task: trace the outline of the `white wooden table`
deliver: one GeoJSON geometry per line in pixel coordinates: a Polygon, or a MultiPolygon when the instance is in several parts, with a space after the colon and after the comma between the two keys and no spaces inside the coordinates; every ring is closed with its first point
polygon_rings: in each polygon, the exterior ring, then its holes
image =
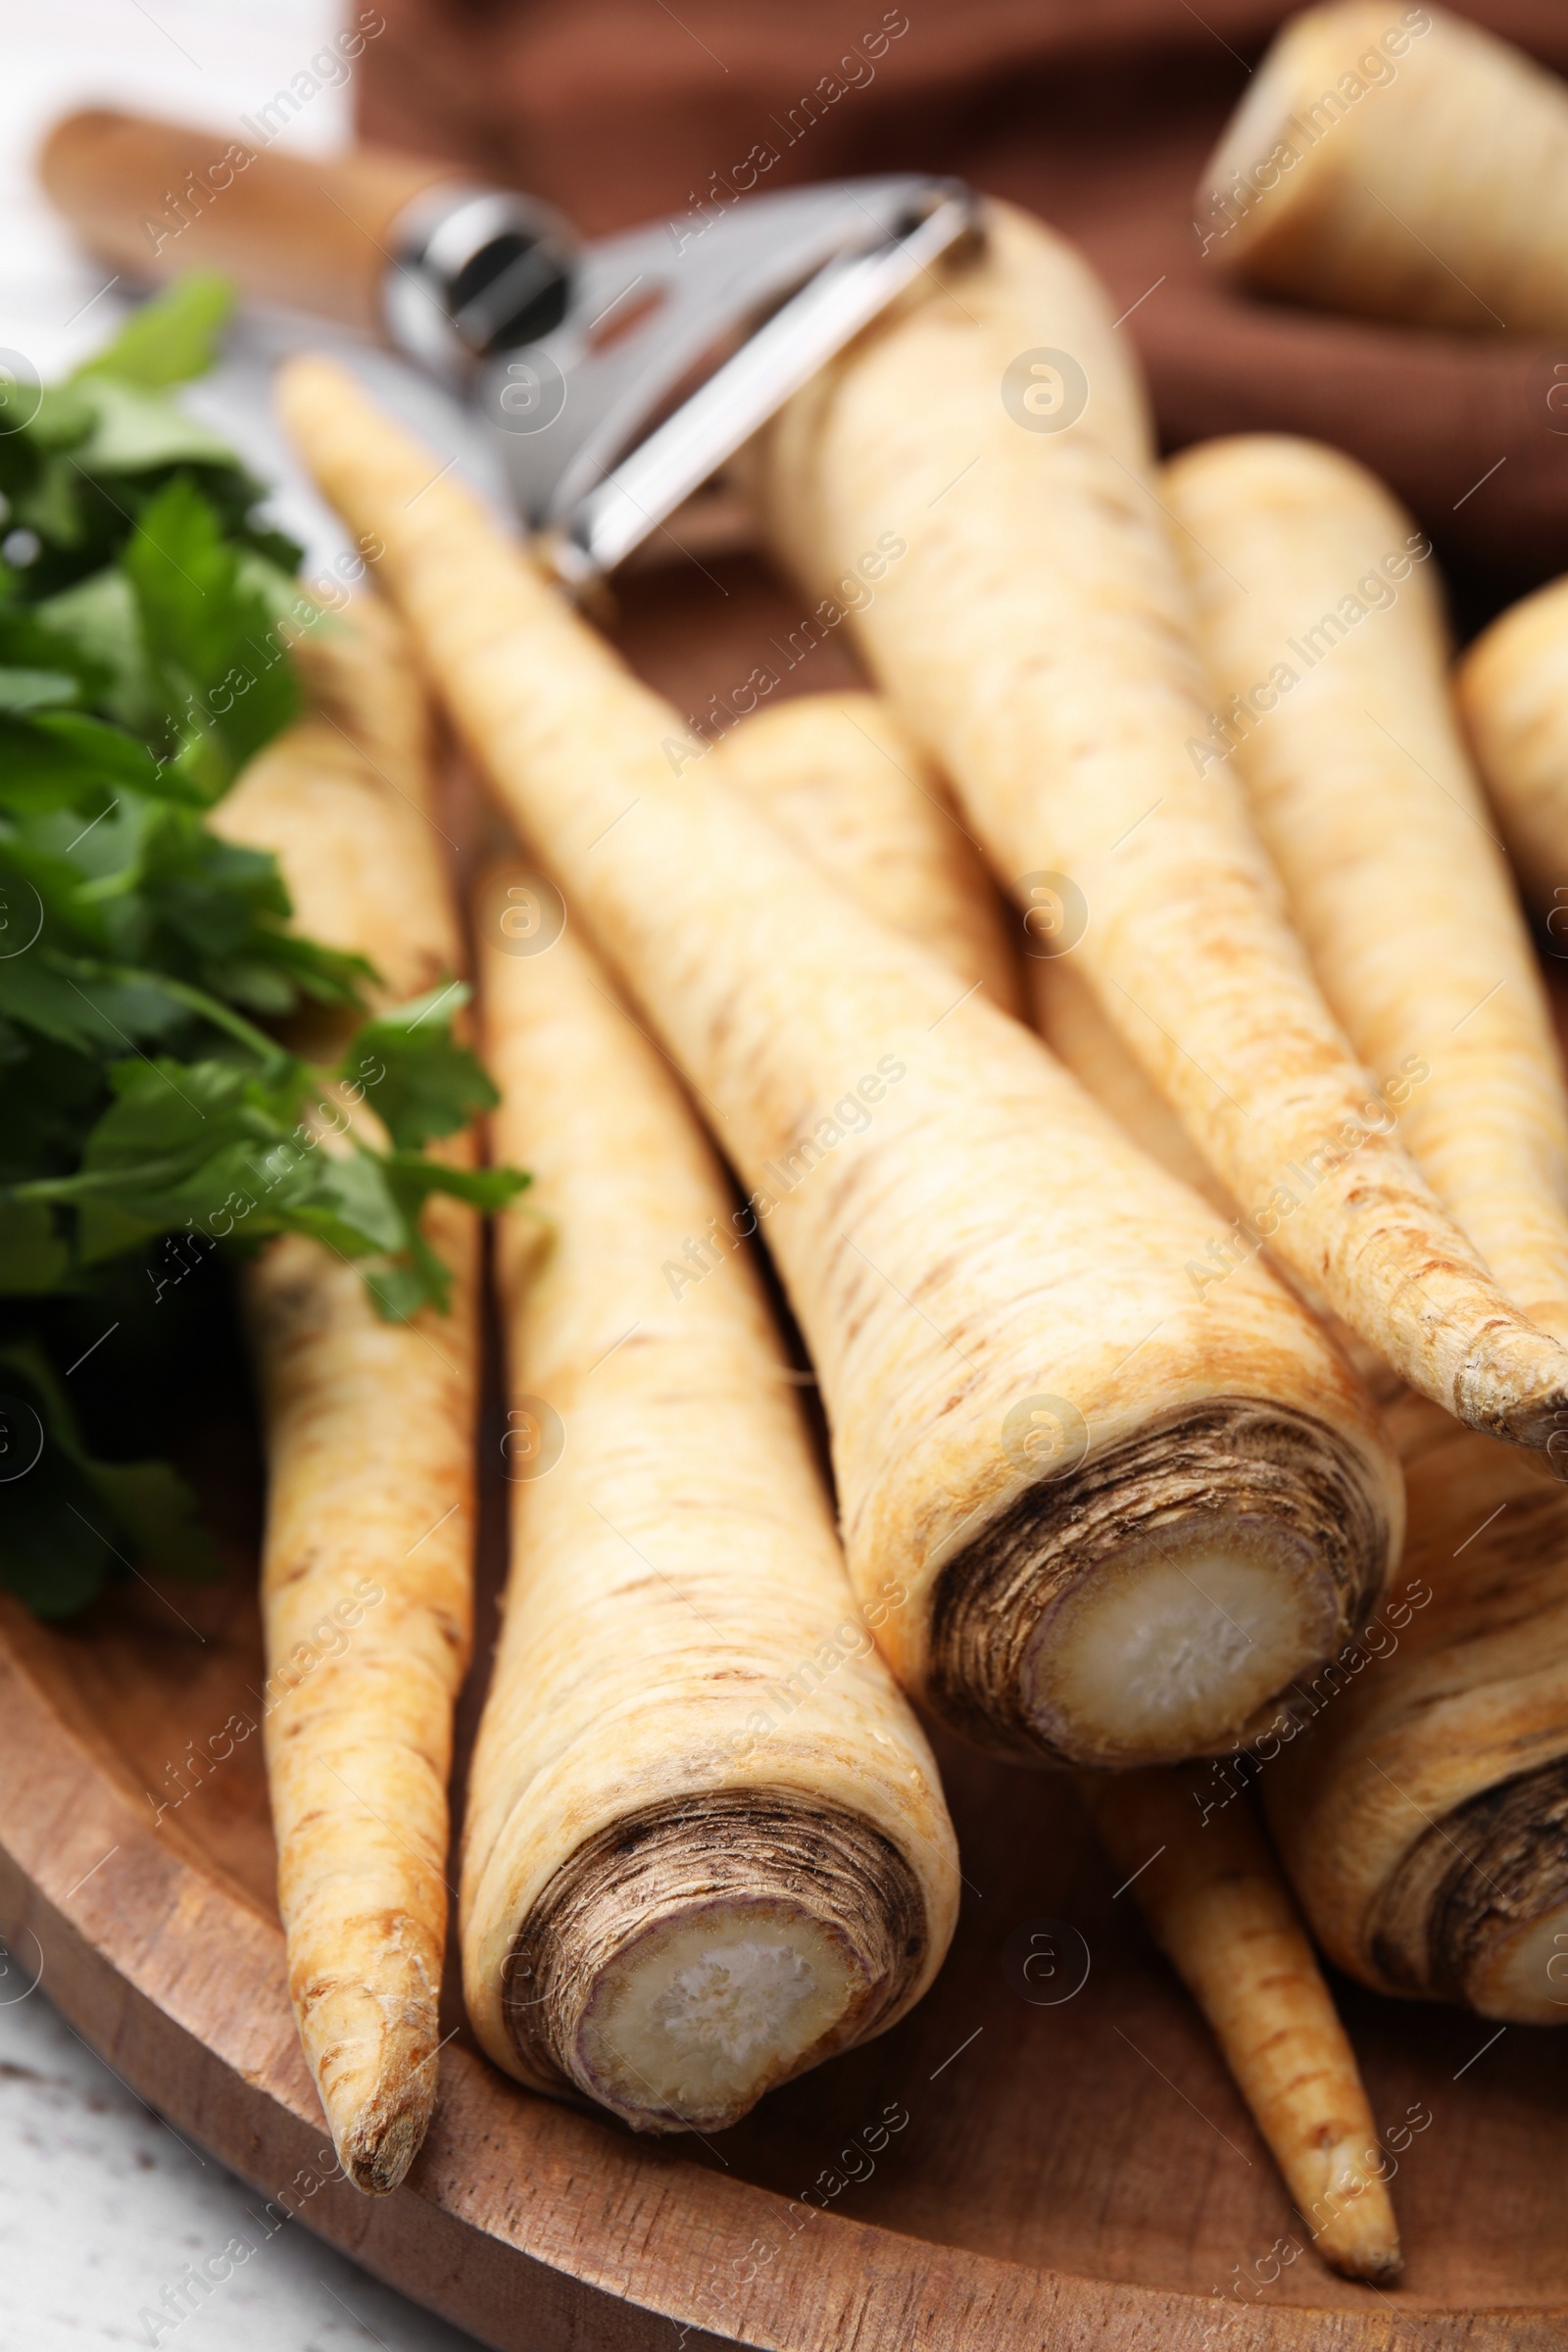
{"type": "Polygon", "coordinates": [[[461,2352],[474,2340],[425,2313],[292,2223],[267,2236],[259,2197],[151,2113],[65,2024],[40,1988],[29,1993],[22,1960],[5,1955],[0,1993],[0,2340],[6,2352],[99,2352],[99,2348],[177,2345],[179,2352],[461,2352]],[[198,2266],[241,2235],[257,2250],[177,2325],[161,2305],[186,2264],[198,2266]]]}

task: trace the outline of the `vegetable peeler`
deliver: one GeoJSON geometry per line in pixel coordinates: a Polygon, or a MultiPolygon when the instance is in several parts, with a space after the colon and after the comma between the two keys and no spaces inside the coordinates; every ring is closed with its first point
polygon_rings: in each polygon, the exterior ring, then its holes
{"type": "Polygon", "coordinates": [[[960,181],[909,173],[756,194],[586,243],[553,208],[523,194],[468,184],[436,164],[368,147],[327,162],[269,151],[269,143],[98,109],[65,118],[46,140],[39,169],[49,195],[91,244],[129,276],[146,281],[216,266],[253,295],[319,313],[372,334],[471,399],[493,429],[521,515],[564,585],[582,594],[647,543],[785,401],[947,251],[978,234],[978,202],[960,181]]]}

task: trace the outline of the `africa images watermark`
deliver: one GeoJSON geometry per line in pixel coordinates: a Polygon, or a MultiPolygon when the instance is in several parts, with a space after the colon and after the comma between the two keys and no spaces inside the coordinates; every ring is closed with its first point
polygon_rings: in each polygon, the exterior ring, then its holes
{"type": "Polygon", "coordinates": [[[1434,1589],[1425,1578],[1415,1577],[1309,1678],[1295,1681],[1268,1729],[1233,1754],[1212,1759],[1209,1793],[1195,1788],[1191,1793],[1202,1827],[1215,1810],[1222,1810],[1255,1785],[1265,1765],[1306,1730],[1332,1699],[1354,1684],[1354,1679],[1369,1665],[1392,1657],[1399,1646],[1399,1637],[1414,1615],[1435,1598],[1434,1589]]]}
{"type": "Polygon", "coordinates": [[[1417,1054],[1404,1056],[1396,1072],[1381,1082],[1366,1104],[1348,1112],[1334,1133],[1284,1166],[1267,1201],[1249,1217],[1235,1216],[1228,1233],[1208,1242],[1204,1260],[1190,1259],[1184,1269],[1200,1299],[1261,1250],[1328,1176],[1338,1170],[1374,1135],[1391,1135],[1397,1124],[1397,1110],[1431,1075],[1431,1065],[1417,1054]]]}
{"type": "MultiPolygon", "coordinates": [[[[911,2113],[903,2099],[891,2099],[837,2151],[836,2163],[818,2171],[814,2180],[788,2201],[784,2217],[790,2224],[787,2235],[779,2224],[779,2238],[752,2237],[744,2251],[732,2258],[722,2272],[716,2259],[710,2259],[694,2292],[722,2324],[727,2318],[727,2307],[741,2300],[745,2288],[821,2212],[830,2211],[833,2201],[853,2185],[869,2180],[876,2171],[876,2160],[888,2150],[891,2138],[908,2127],[911,2113]]],[[[690,2321],[678,2327],[676,2352],[682,2352],[688,2337],[704,2322],[690,2321]]]]}
{"type": "Polygon", "coordinates": [[[286,2224],[300,2217],[304,2205],[323,2187],[346,2179],[344,2168],[330,2148],[318,2150],[315,2164],[298,2168],[292,2180],[268,2200],[259,2216],[246,2207],[245,2211],[257,2233],[255,2240],[245,2233],[236,2233],[199,2265],[186,2263],[175,2278],[166,2282],[156,2305],[145,2305],[137,2312],[141,2342],[155,2349],[200,2310],[207,2301],[286,2224]]]}
{"type": "Polygon", "coordinates": [[[892,1054],[881,1055],[873,1071],[867,1072],[776,1158],[763,1161],[761,1172],[767,1183],[751,1193],[746,1203],[732,1212],[728,1236],[715,1213],[703,1238],[686,1237],[684,1257],[665,1259],[661,1269],[675,1299],[714,1269],[728,1252],[756,1235],[760,1225],[850,1134],[864,1134],[873,1123],[872,1106],[907,1075],[907,1064],[892,1054]]]}
{"type": "Polygon", "coordinates": [[[341,1597],[311,1632],[274,1668],[260,1692],[251,1693],[260,1701],[260,1716],[236,1712],[199,1748],[195,1740],[187,1740],[185,1756],[165,1766],[165,1783],[173,1792],[159,1799],[151,1789],[145,1792],[153,1812],[153,1828],[160,1828],[164,1813],[181,1806],[262,1723],[324,1662],[340,1659],[351,1646],[353,1633],[368,1611],[384,1601],[385,1590],[370,1577],[359,1578],[352,1596],[341,1597]]]}
{"type": "Polygon", "coordinates": [[[1358,626],[1374,612],[1392,610],[1399,598],[1396,583],[1409,577],[1415,564],[1426,562],[1434,552],[1431,540],[1419,531],[1407,535],[1401,547],[1392,550],[1311,625],[1286,641],[1286,649],[1302,665],[1298,670],[1282,658],[1249,691],[1233,693],[1224,710],[1212,713],[1207,737],[1189,737],[1186,749],[1200,776],[1212,764],[1226,761],[1267,714],[1358,626]]]}
{"type": "Polygon", "coordinates": [[[875,63],[885,56],[892,42],[908,33],[910,22],[901,9],[884,11],[880,25],[867,32],[787,111],[785,122],[770,114],[768,121],[782,136],[782,148],[766,139],[754,143],[746,157],[732,167],[728,176],[711,170],[705,191],[689,190],[690,211],[682,218],[668,220],[668,231],[677,256],[701,236],[780,162],[782,153],[797,143],[852,90],[867,88],[875,77],[875,63]]]}
{"type": "Polygon", "coordinates": [[[895,530],[880,532],[874,547],[861,554],[828,594],[787,635],[782,647],[774,637],[768,641],[782,667],[760,662],[726,697],[710,693],[704,714],[687,713],[693,729],[707,735],[708,741],[673,735],[664,736],[662,747],[675,775],[700,760],[728,729],[753,713],[772,691],[852,614],[863,612],[874,600],[875,586],[907,552],[907,541],[895,530]]]}
{"type": "Polygon", "coordinates": [[[142,216],[139,225],[154,256],[207,213],[258,156],[276,140],[317,94],[324,88],[341,88],[351,77],[353,60],[361,56],[368,42],[385,30],[385,19],[375,8],[362,8],[353,24],[340,31],[254,115],[239,118],[246,139],[233,141],[201,172],[189,169],[178,188],[165,191],[163,214],[142,216]]]}
{"type": "Polygon", "coordinates": [[[1213,189],[1208,197],[1211,226],[1195,218],[1193,224],[1201,254],[1237,226],[1298,162],[1333,130],[1370,91],[1390,85],[1398,75],[1396,61],[1406,54],[1414,41],[1432,30],[1433,19],[1423,6],[1411,6],[1315,101],[1288,117],[1275,146],[1247,170],[1234,171],[1230,187],[1213,189]]]}
{"type": "MultiPolygon", "coordinates": [[[[1327,2229],[1339,2223],[1375,2182],[1386,2183],[1400,2170],[1398,2160],[1415,2137],[1433,2125],[1436,2113],[1425,2100],[1411,2101],[1396,2124],[1385,2128],[1360,2156],[1369,2177],[1355,2178],[1295,2209],[1309,2244],[1315,2244],[1327,2229]]],[[[1212,2285],[1210,2296],[1255,2304],[1304,2250],[1303,2244],[1290,2233],[1277,2237],[1266,2254],[1246,2264],[1233,2264],[1227,2282],[1212,2285]]],[[[1205,2325],[1200,2347],[1208,2347],[1215,2329],[1205,2325]]]]}
{"type": "Polygon", "coordinates": [[[810,1656],[799,1659],[791,1671],[770,1676],[762,1686],[760,1697],[746,1717],[744,1726],[729,1736],[726,1746],[732,1759],[749,1754],[759,1742],[772,1736],[801,1706],[812,1697],[845,1663],[869,1656],[876,1646],[873,1636],[910,1599],[907,1586],[892,1576],[884,1577],[870,1599],[857,1597],[854,1605],[858,1617],[849,1615],[819,1642],[810,1656]]]}

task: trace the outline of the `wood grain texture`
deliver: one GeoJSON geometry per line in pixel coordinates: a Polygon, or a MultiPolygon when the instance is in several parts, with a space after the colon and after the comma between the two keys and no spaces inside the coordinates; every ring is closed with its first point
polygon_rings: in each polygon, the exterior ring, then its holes
{"type": "Polygon", "coordinates": [[[334,159],[268,151],[265,122],[248,137],[93,108],[57,123],[40,158],[40,175],[52,199],[92,248],[140,279],[164,280],[200,268],[230,272],[252,297],[297,305],[375,335],[383,331],[382,289],[399,216],[417,194],[454,176],[450,166],[370,147],[334,159]]]}
{"type": "Polygon", "coordinates": [[[708,2143],[650,2143],[502,2081],[452,2014],[435,2124],[405,2187],[373,2201],[329,2179],[331,2158],[288,2008],[258,1738],[246,1737],[196,1785],[187,1762],[232,1717],[256,1716],[261,1680],[253,1558],[236,1543],[229,1582],[209,1591],[123,1586],[73,1631],[44,1630],[11,1603],[0,1609],[0,1932],[78,2032],[188,2139],[354,2258],[503,2352],[610,2352],[739,2342],[788,2352],[994,2352],[997,2345],[1123,2352],[1547,2352],[1568,2324],[1568,2253],[1561,2159],[1568,2040],[1514,2029],[1477,2060],[1491,2029],[1456,2010],[1413,2008],[1341,1988],[1381,2127],[1424,2101],[1434,2121],[1408,2147],[1394,2184],[1410,2256],[1407,2285],[1387,2296],[1333,2280],[1305,2250],[1254,2298],[1274,2240],[1300,2230],[1201,2025],[1121,1896],[1063,1780],[1014,1772],[948,1744],[943,1755],[969,1881],[957,1943],[932,1995],[889,2036],[771,2096],[749,2122],[708,2143]],[[1019,1951],[1048,1919],[1064,1965],[1086,1938],[1090,1978],[1073,1999],[1037,2006],[1020,1995],[1019,1951]],[[879,2118],[906,2114],[865,2170],[879,2118]],[[813,2182],[832,2208],[808,2218],[797,2196],[813,2182]]]}

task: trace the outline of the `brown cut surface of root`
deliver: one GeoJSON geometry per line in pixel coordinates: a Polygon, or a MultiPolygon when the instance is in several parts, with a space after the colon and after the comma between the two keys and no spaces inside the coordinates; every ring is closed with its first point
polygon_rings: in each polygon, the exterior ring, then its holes
{"type": "Polygon", "coordinates": [[[1387,1538],[1350,1448],[1325,1443],[1325,1431],[1302,1416],[1241,1397],[1169,1413],[1058,1482],[1033,1487],[946,1565],[933,1612],[933,1694],[945,1713],[985,1746],[1082,1766],[1157,1762],[1237,1745],[1284,1706],[1301,1662],[1330,1650],[1361,1608],[1362,1563],[1387,1538]]]}
{"type": "Polygon", "coordinates": [[[760,1787],[654,1805],[602,1831],[572,1854],[536,1898],[508,1957],[506,2017],[519,2055],[531,2071],[552,2071],[642,2131],[718,2130],[738,2121],[764,2092],[861,2037],[906,1989],[929,1935],[920,1888],[903,1854],[855,1813],[786,1788],[760,1787]]]}
{"type": "Polygon", "coordinates": [[[1409,1975],[1407,1955],[1414,1945],[1423,1955],[1420,1989],[1464,2002],[1482,2015],[1551,2026],[1568,2021],[1568,1757],[1482,1790],[1419,1837],[1381,1892],[1370,1928],[1371,1947],[1385,1974],[1396,1981],[1409,1975]]]}
{"type": "Polygon", "coordinates": [[[1568,2022],[1568,1497],[1527,1460],[1477,1435],[1456,1436],[1428,1404],[1408,1398],[1395,1411],[1409,1491],[1409,1535],[1403,1565],[1365,1631],[1302,1688],[1303,1723],[1262,1774],[1260,1785],[1280,1854],[1318,1940],[1336,1964],[1383,1992],[1463,2001],[1487,2015],[1530,2025],[1568,2022]]]}

